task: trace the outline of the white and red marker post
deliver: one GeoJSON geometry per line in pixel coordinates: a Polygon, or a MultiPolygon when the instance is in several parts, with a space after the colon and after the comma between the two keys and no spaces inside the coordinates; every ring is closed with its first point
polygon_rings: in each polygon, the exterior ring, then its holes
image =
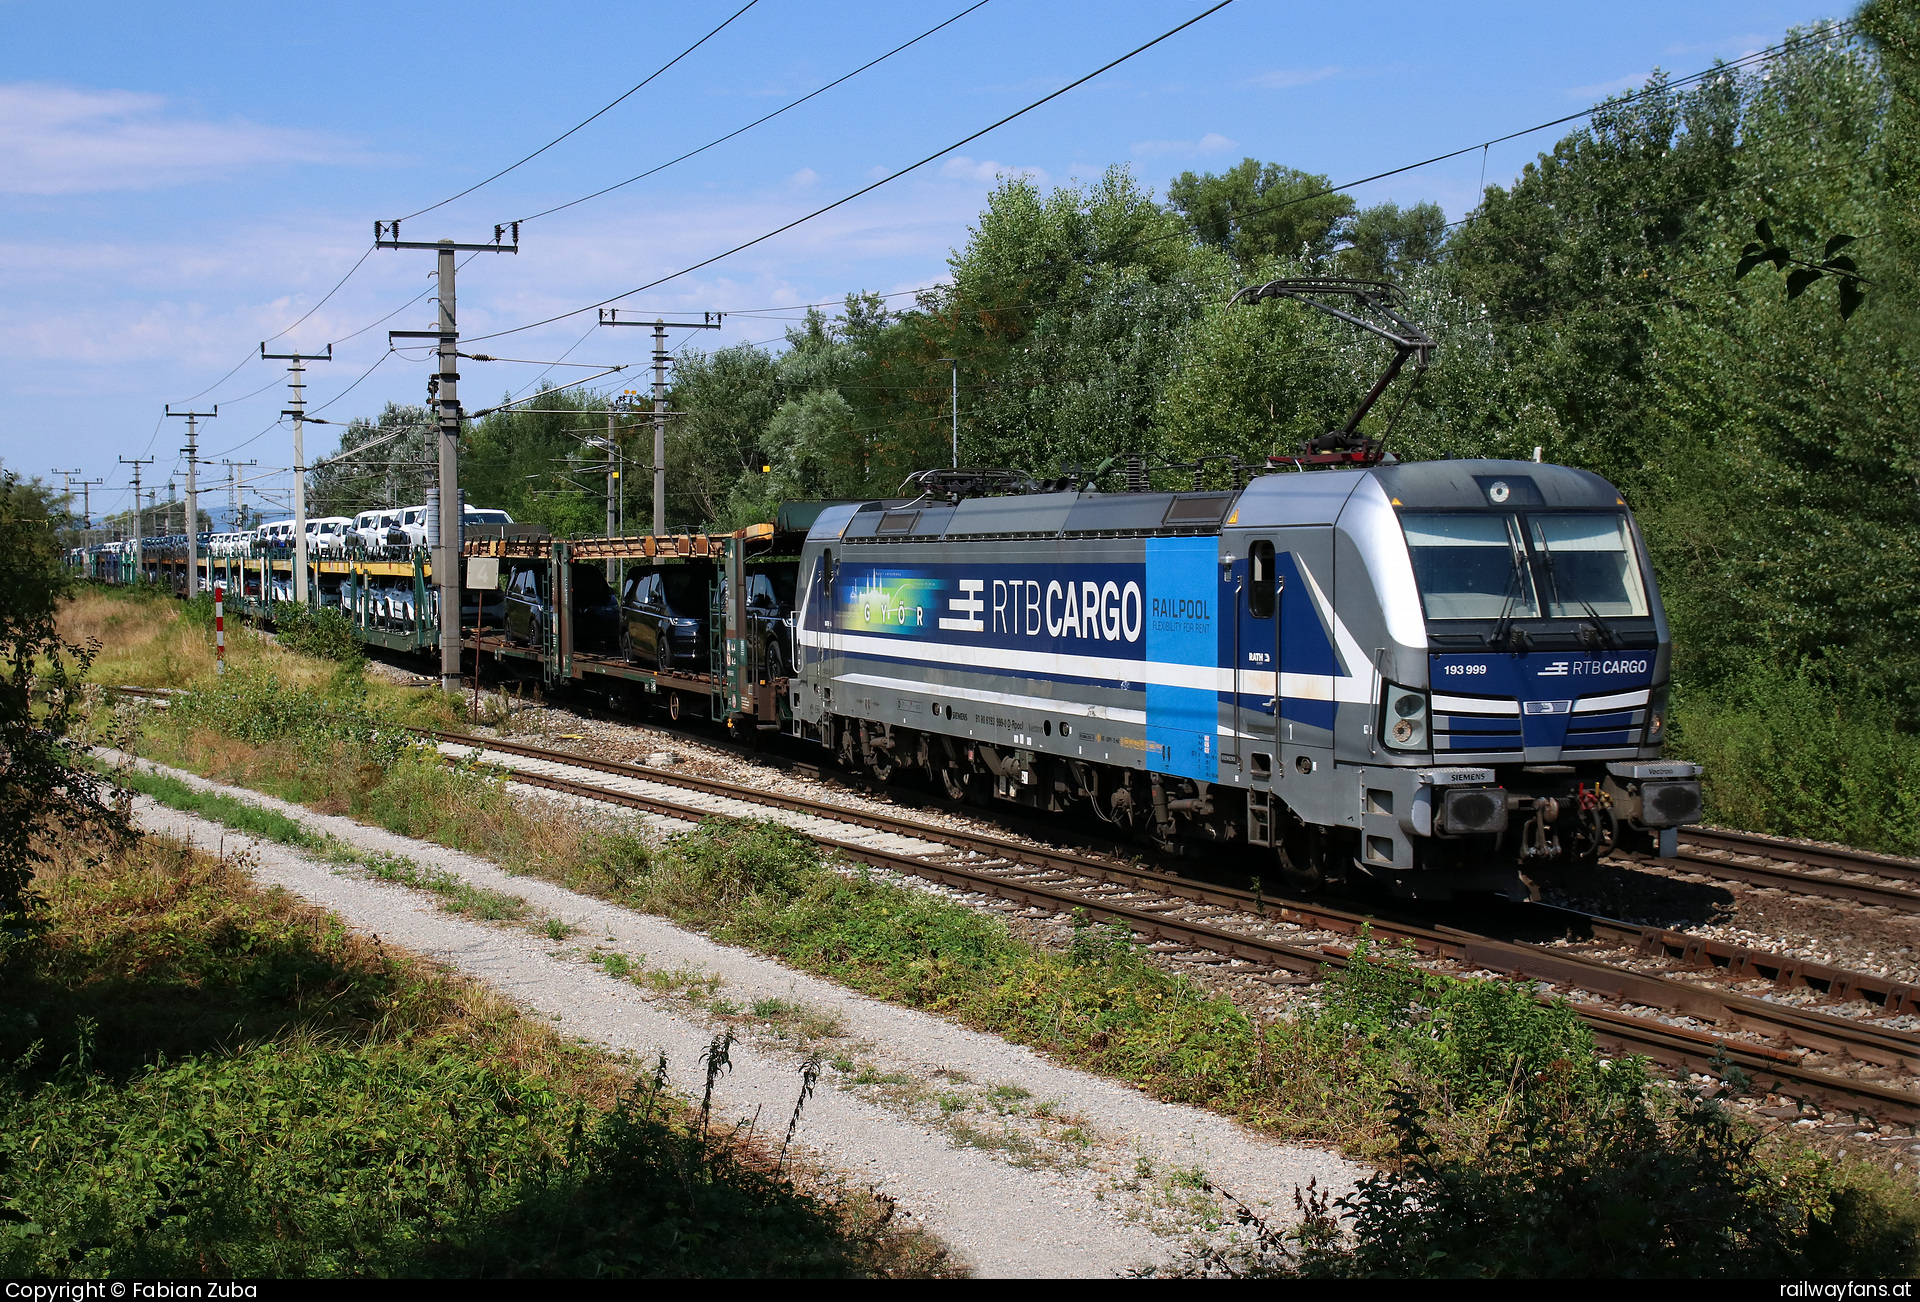
{"type": "Polygon", "coordinates": [[[224,585],[216,585],[214,589],[214,604],[216,647],[216,665],[217,675],[224,675],[225,663],[224,616],[223,610],[224,594],[224,585]]]}

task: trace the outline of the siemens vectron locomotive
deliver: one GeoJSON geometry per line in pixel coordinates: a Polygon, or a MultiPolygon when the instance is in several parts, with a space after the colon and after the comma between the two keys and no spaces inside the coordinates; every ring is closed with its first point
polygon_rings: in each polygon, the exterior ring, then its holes
{"type": "Polygon", "coordinates": [[[1622,498],[1601,478],[1579,470],[1534,462],[1457,460],[1272,473],[1225,492],[1045,491],[834,507],[819,517],[803,549],[792,696],[796,727],[883,778],[900,768],[920,768],[954,796],[994,797],[1049,811],[1076,808],[1169,847],[1242,845],[1272,849],[1288,881],[1307,887],[1361,871],[1403,893],[1430,896],[1461,888],[1517,889],[1517,870],[1531,860],[1591,858],[1623,840],[1664,841],[1701,812],[1697,769],[1661,760],[1670,646],[1644,543],[1622,498]]]}

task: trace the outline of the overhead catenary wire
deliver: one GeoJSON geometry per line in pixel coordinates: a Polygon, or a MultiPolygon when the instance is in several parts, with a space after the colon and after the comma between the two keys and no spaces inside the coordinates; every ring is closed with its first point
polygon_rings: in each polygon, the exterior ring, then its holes
{"type": "Polygon", "coordinates": [[[748,0],[748,2],[696,41],[625,92],[560,135],[499,171],[451,196],[407,215],[399,220],[410,220],[445,206],[478,190],[511,172],[565,140],[608,112],[690,55],[754,6],[759,0],[748,0]]]}
{"type": "Polygon", "coordinates": [[[992,0],[978,0],[974,4],[846,74],[726,134],[626,179],[588,194],[519,219],[519,223],[526,223],[600,197],[657,173],[715,147],[771,120],[846,82],[933,35],[986,5],[992,0]]]}
{"type": "MultiPolygon", "coordinates": [[[[374,249],[370,245],[334,286],[311,308],[292,323],[266,338],[265,342],[271,342],[288,334],[309,318],[337,293],[365,262],[374,249]]],[[[206,388],[188,398],[181,401],[179,405],[186,406],[208,394],[225,382],[251,361],[256,360],[258,356],[251,350],[231,370],[206,388]]]]}
{"type": "Polygon", "coordinates": [[[876,181],[837,200],[723,252],[642,285],[591,304],[520,326],[472,337],[471,342],[517,333],[603,307],[703,268],[817,218],[922,167],[1036,109],[1158,45],[1233,3],[1233,0],[1220,0],[1205,10],[1096,69],[980,129],[876,181]]]}
{"type": "MultiPolygon", "coordinates": [[[[1402,174],[1443,161],[1627,105],[1638,100],[1762,63],[1809,44],[1835,39],[1850,34],[1856,25],[1851,20],[1825,25],[1809,33],[1728,62],[1716,62],[1712,67],[1659,85],[1608,98],[1585,109],[1402,166],[1265,205],[1253,206],[1235,215],[1238,219],[1263,215],[1297,204],[1402,174]]],[[[837,306],[844,298],[757,308],[727,308],[728,315],[749,315],[837,306]]],[[[1173,231],[1115,246],[1120,253],[1170,239],[1187,237],[1185,231],[1173,231]]],[[[873,295],[882,299],[921,294],[952,287],[949,283],[937,282],[922,287],[873,295]]]]}
{"type": "MultiPolygon", "coordinates": [[[[1684,78],[1664,82],[1657,86],[1651,86],[1639,91],[1632,92],[1626,95],[1614,97],[1576,113],[1569,114],[1516,131],[1507,133],[1478,143],[1479,144],[1470,145],[1409,164],[1338,185],[1326,187],[1325,189],[1308,194],[1291,196],[1286,199],[1274,204],[1246,210],[1240,216],[1254,216],[1264,212],[1273,211],[1295,203],[1303,202],[1322,195],[1352,188],[1374,181],[1399,174],[1465,154],[1471,153],[1475,149],[1484,150],[1493,143],[1499,143],[1515,139],[1544,129],[1589,117],[1606,110],[1615,109],[1652,94],[1665,92],[1716,76],[1721,76],[1755,64],[1764,62],[1811,42],[1831,41],[1846,36],[1852,29],[1854,25],[1850,22],[1842,22],[1842,23],[1826,25],[1812,32],[1794,39],[1782,42],[1776,45],[1744,57],[1740,59],[1725,63],[1717,63],[1711,68],[1684,78]]],[[[363,253],[361,257],[341,280],[323,297],[321,301],[291,325],[269,338],[278,338],[295,328],[334,295],[359,266],[364,264],[367,253],[363,253]]],[[[746,309],[728,309],[731,313],[741,315],[799,309],[834,306],[836,303],[845,300],[824,300],[817,303],[776,305],[770,307],[746,309]]],[[[360,334],[386,320],[390,320],[395,315],[423,297],[430,291],[424,290],[406,304],[377,321],[346,336],[339,342],[355,337],[360,334]]],[[[947,286],[937,283],[915,289],[896,291],[874,296],[883,299],[921,294],[938,290],[947,286]]],[[[1155,240],[1174,238],[1181,233],[1177,232],[1169,232],[1162,235],[1147,237],[1135,242],[1139,246],[1155,240]]],[[[739,250],[737,248],[708,261],[674,274],[683,275],[692,270],[696,270],[701,266],[710,265],[710,263],[739,250]]],[[[851,199],[867,191],[861,191],[842,200],[837,203],[799,220],[803,221],[808,220],[817,215],[851,199]]],[[[214,388],[241,368],[236,367],[213,386],[201,391],[201,394],[193,395],[197,399],[214,388]]],[[[495,337],[499,334],[513,333],[523,329],[534,328],[531,326],[514,327],[514,330],[496,332],[495,335],[479,336],[475,338],[488,338],[495,337]]],[[[754,244],[781,232],[777,230],[757,240],[751,241],[746,245],[739,246],[740,249],[754,244]]],[[[244,447],[268,431],[264,430],[260,434],[228,451],[238,450],[239,447],[244,447]]],[[[357,380],[349,388],[328,402],[336,401],[361,381],[357,380]]],[[[550,318],[546,321],[533,323],[534,326],[547,323],[561,318],[550,318]]],[[[896,173],[894,177],[886,178],[888,180],[894,179],[911,169],[903,169],[902,173],[896,173]]],[[[779,229],[790,229],[799,222],[795,222],[779,229]]],[[[1213,11],[1211,9],[1198,16],[1203,18],[1213,11]]],[[[1073,87],[1069,86],[1054,94],[1057,95],[1073,87]]],[[[940,152],[948,152],[953,148],[957,148],[958,144],[940,152]]],[[[955,17],[957,18],[972,10],[968,9],[955,17]]],[[[1037,102],[1028,108],[1037,106],[1045,100],[1037,102]]],[[[148,444],[149,450],[153,441],[151,436],[148,444]]],[[[777,340],[760,341],[766,343],[777,342],[777,340]]],[[[914,166],[922,166],[927,160],[922,160],[922,163],[914,166]]],[[[254,355],[250,353],[247,360],[251,360],[254,355]]],[[[154,437],[157,437],[158,427],[157,424],[154,437]]],[[[366,379],[366,372],[359,379],[366,379]]],[[[263,392],[265,388],[256,391],[254,393],[263,392]]],[[[386,354],[379,360],[384,362],[386,354]]],[[[885,184],[884,180],[875,184],[885,184]]],[[[654,286],[663,282],[653,282],[654,286]]],[[[642,288],[652,288],[653,284],[642,288]]],[[[568,313],[562,315],[573,315],[576,313],[568,313]]],[[[376,368],[381,362],[375,362],[376,368]]],[[[540,377],[536,377],[535,383],[537,383],[540,377]]],[[[978,137],[968,137],[969,140],[978,137]]],[[[990,127],[985,130],[991,130],[994,128],[990,127]]],[[[628,293],[640,292],[636,290],[628,293]]],[[[1197,18],[1190,21],[1199,21],[1197,18]]],[[[1002,119],[1003,122],[1011,119],[1002,119]]],[[[868,190],[876,187],[867,187],[868,190]]],[[[1450,223],[1451,226],[1459,223],[1450,223]]],[[[738,17],[738,11],[734,16],[738,17]]],[[[949,22],[954,21],[950,18],[949,22]]],[[[569,348],[568,352],[573,351],[569,348]]]]}

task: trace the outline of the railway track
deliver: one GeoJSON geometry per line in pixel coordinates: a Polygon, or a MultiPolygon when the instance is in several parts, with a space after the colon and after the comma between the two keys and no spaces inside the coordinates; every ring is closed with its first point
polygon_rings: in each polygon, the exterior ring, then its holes
{"type": "MultiPolygon", "coordinates": [[[[735,813],[714,801],[799,814],[850,829],[842,835],[807,827],[808,836],[849,859],[1014,904],[1126,924],[1149,943],[1245,962],[1306,979],[1349,963],[1354,945],[1304,939],[1316,933],[1410,944],[1427,959],[1450,962],[1467,971],[1489,971],[1764,1036],[1774,1044],[1662,1022],[1655,1017],[1575,998],[1572,1003],[1605,1049],[1645,1056],[1675,1069],[1720,1074],[1731,1063],[1773,1092],[1910,1126],[1920,1123],[1920,1096],[1898,1085],[1847,1077],[1803,1063],[1805,1053],[1842,1058],[1908,1073],[1920,1072],[1920,1035],[1667,976],[1642,973],[1586,955],[1263,894],[966,828],[948,826],[641,765],[586,758],[519,743],[431,733],[444,749],[519,759],[500,767],[516,782],[678,819],[695,820],[735,813]],[[855,828],[913,844],[902,849],[850,834],[855,828]],[[565,776],[567,770],[608,775],[616,784],[565,776]]],[[[1689,971],[1803,985],[1826,996],[1877,1000],[1889,1015],[1920,1008],[1920,988],[1660,930],[1569,915],[1593,926],[1596,943],[1683,965],[1689,971]]]]}
{"type": "Polygon", "coordinates": [[[1808,846],[1790,840],[1747,833],[1687,829],[1681,833],[1682,850],[1674,857],[1628,856],[1675,871],[1690,872],[1743,883],[1920,912],[1920,863],[1851,849],[1808,846]],[[1819,874],[1835,871],[1853,875],[1879,877],[1880,881],[1841,880],[1819,874]]]}
{"type": "MultiPolygon", "coordinates": [[[[1920,987],[1656,928],[1561,911],[1593,937],[1593,946],[1677,966],[1674,974],[1641,972],[1576,950],[1506,941],[1473,933],[1264,894],[970,828],[924,821],[649,766],[596,759],[516,742],[415,729],[443,749],[503,757],[495,764],[515,782],[684,821],[771,809],[806,819],[805,834],[848,859],[1024,907],[1127,924],[1150,944],[1260,966],[1284,981],[1312,979],[1349,963],[1358,937],[1411,945],[1424,959],[1546,983],[1565,992],[1604,1050],[1641,1055],[1674,1069],[1718,1075],[1736,1066],[1764,1090],[1844,1113],[1866,1114],[1907,1127],[1920,1126],[1920,1095],[1900,1085],[1845,1076],[1802,1061],[1808,1054],[1841,1059],[1907,1074],[1920,1073],[1920,1037],[1907,1031],[1716,987],[1724,982],[1766,979],[1777,987],[1803,987],[1823,998],[1876,1002],[1883,1017],[1920,1011],[1920,987]],[[1764,1037],[1770,1043],[1657,1020],[1662,1013],[1764,1037]],[[595,774],[613,781],[590,781],[572,774],[595,774]]],[[[1757,854],[1753,841],[1796,854],[1807,848],[1766,838],[1741,838],[1737,853],[1757,854]]],[[[131,695],[164,698],[163,690],[121,689],[131,695]]],[[[1691,872],[1692,858],[1661,863],[1691,872]]]]}

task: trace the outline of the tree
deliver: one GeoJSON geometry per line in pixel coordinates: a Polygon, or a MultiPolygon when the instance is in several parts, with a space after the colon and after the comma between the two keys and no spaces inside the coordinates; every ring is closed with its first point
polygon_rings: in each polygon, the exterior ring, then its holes
{"type": "Polygon", "coordinates": [[[350,516],[375,507],[392,508],[424,503],[426,486],[437,481],[437,422],[427,408],[417,405],[388,403],[376,419],[354,418],[343,431],[336,452],[320,461],[309,477],[309,513],[315,516],[336,515],[350,516]]]}
{"type": "Polygon", "coordinates": [[[56,609],[74,587],[54,530],[59,517],[48,489],[0,468],[0,710],[0,922],[16,926],[29,904],[31,881],[47,840],[94,828],[124,831],[126,821],[106,802],[106,783],[85,763],[82,748],[69,735],[85,704],[80,684],[97,648],[63,643],[55,627],[56,609]]]}
{"type": "MultiPolygon", "coordinates": [[[[517,521],[542,525],[558,536],[603,535],[606,527],[606,452],[587,440],[605,438],[607,399],[580,389],[547,388],[517,407],[494,412],[469,427],[462,440],[462,483],[472,506],[507,510],[517,521]]],[[[629,468],[642,481],[651,450],[638,468],[634,463],[637,423],[646,418],[636,415],[616,419],[616,435],[627,449],[629,468]]]]}
{"type": "Polygon", "coordinates": [[[762,348],[741,344],[706,353],[690,350],[679,357],[671,395],[672,409],[681,413],[668,421],[669,523],[731,522],[738,503],[766,497],[755,489],[765,479],[760,467],[770,464],[775,450],[768,440],[769,425],[780,402],[779,377],[774,358],[762,348]]]}
{"type": "Polygon", "coordinates": [[[1337,254],[1336,262],[1342,274],[1371,279],[1403,279],[1419,267],[1433,264],[1441,254],[1447,226],[1444,212],[1437,203],[1422,202],[1403,210],[1396,203],[1388,201],[1363,210],[1341,225],[1338,232],[1349,244],[1337,254]]]}
{"type": "Polygon", "coordinates": [[[1912,431],[1920,424],[1920,346],[1916,346],[1915,245],[1899,237],[1912,229],[1913,108],[1900,95],[1902,17],[1888,17],[1880,67],[1857,41],[1808,41],[1744,86],[1736,176],[1724,203],[1703,223],[1682,273],[1696,286],[1649,318],[1647,444],[1658,449],[1641,478],[1642,519],[1660,567],[1683,675],[1699,689],[1746,674],[1754,657],[1805,668],[1841,689],[1891,701],[1909,724],[1920,720],[1920,652],[1912,643],[1912,612],[1920,602],[1920,530],[1914,490],[1920,462],[1912,431]],[[1772,276],[1737,277],[1742,251],[1762,220],[1799,256],[1821,256],[1821,231],[1881,232],[1851,247],[1873,288],[1850,317],[1842,317],[1843,284],[1817,283],[1791,300],[1772,276]]]}
{"type": "Polygon", "coordinates": [[[1340,238],[1344,222],[1355,212],[1355,202],[1345,194],[1327,192],[1330,178],[1249,157],[1222,174],[1183,172],[1170,183],[1167,196],[1172,207],[1184,218],[1196,243],[1223,251],[1242,267],[1271,258],[1323,258],[1332,253],[1340,238]]]}
{"type": "Polygon", "coordinates": [[[1567,439],[1560,456],[1631,487],[1646,455],[1647,373],[1652,323],[1663,304],[1692,290],[1693,282],[1674,278],[1734,181],[1741,101],[1740,80],[1730,73],[1676,93],[1657,75],[1637,96],[1596,110],[1589,127],[1570,134],[1528,166],[1511,188],[1488,187],[1481,204],[1448,240],[1446,257],[1464,297],[1484,304],[1513,355],[1524,360],[1539,400],[1552,405],[1567,439]]]}

